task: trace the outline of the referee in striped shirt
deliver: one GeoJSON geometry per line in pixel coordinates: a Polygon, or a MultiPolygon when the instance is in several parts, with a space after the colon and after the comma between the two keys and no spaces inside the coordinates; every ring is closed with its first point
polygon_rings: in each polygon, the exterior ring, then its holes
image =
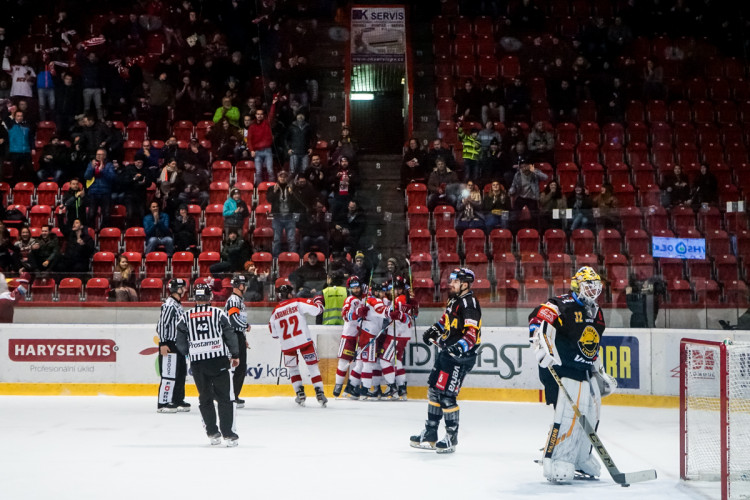
{"type": "Polygon", "coordinates": [[[205,429],[212,445],[220,445],[222,435],[228,447],[238,446],[238,436],[235,431],[234,419],[235,407],[233,403],[235,399],[229,367],[236,367],[239,363],[239,347],[236,335],[225,312],[210,305],[212,293],[208,285],[200,283],[195,286],[195,296],[196,306],[183,314],[177,324],[176,344],[178,351],[190,357],[192,373],[199,395],[199,408],[205,429]],[[214,399],[218,402],[218,427],[214,399]]]}
{"type": "Polygon", "coordinates": [[[247,351],[248,345],[245,332],[250,330],[250,325],[248,325],[246,309],[243,296],[247,286],[248,280],[246,276],[241,274],[237,274],[232,277],[231,284],[233,288],[233,292],[227,300],[225,306],[225,311],[228,315],[230,324],[233,328],[238,338],[239,354],[239,364],[234,370],[232,378],[236,405],[237,408],[243,408],[245,401],[239,398],[243,385],[247,370],[247,351]]]}
{"type": "Polygon", "coordinates": [[[190,412],[190,404],[184,401],[185,397],[185,382],[187,371],[187,365],[185,357],[178,354],[175,343],[176,331],[176,325],[183,313],[181,301],[187,285],[185,280],[180,278],[173,278],[168,285],[170,295],[162,305],[159,320],[156,329],[159,336],[159,356],[158,360],[161,379],[158,398],[157,413],[174,413],[178,411],[190,412]]]}

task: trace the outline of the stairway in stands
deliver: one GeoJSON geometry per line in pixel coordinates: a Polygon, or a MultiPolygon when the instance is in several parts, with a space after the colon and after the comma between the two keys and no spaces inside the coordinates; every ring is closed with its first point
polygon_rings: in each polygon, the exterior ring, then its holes
{"type": "Polygon", "coordinates": [[[366,233],[374,244],[375,252],[380,254],[382,260],[394,256],[401,259],[408,257],[406,245],[406,222],[403,191],[397,190],[400,180],[400,169],[401,159],[400,155],[373,154],[361,156],[358,163],[361,182],[357,195],[357,199],[368,217],[368,229],[366,233]]]}
{"type": "Polygon", "coordinates": [[[413,136],[421,141],[434,139],[438,123],[435,108],[436,97],[435,88],[434,59],[432,44],[431,24],[422,22],[410,24],[414,66],[414,97],[413,105],[414,125],[413,136]]]}

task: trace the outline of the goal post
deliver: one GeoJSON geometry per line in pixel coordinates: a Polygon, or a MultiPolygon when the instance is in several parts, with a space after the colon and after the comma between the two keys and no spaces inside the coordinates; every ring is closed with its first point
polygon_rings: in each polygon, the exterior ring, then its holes
{"type": "Polygon", "coordinates": [[[680,345],[680,475],[683,480],[720,481],[722,500],[750,498],[750,343],[733,343],[729,341],[712,341],[693,339],[682,339],[680,345]]]}

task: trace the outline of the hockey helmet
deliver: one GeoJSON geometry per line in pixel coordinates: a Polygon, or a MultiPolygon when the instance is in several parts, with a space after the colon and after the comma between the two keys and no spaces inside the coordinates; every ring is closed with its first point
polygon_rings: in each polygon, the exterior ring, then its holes
{"type": "Polygon", "coordinates": [[[595,270],[588,266],[583,266],[575,274],[571,281],[571,289],[576,292],[578,296],[587,301],[594,302],[602,292],[602,283],[601,278],[595,270]]]}
{"type": "Polygon", "coordinates": [[[353,288],[360,287],[362,286],[361,282],[357,276],[352,276],[350,277],[349,277],[346,284],[347,288],[353,288]]]}
{"type": "Polygon", "coordinates": [[[195,302],[210,302],[212,299],[212,292],[211,288],[208,284],[204,283],[199,283],[195,285],[194,292],[195,302]]]}
{"type": "Polygon", "coordinates": [[[396,276],[393,281],[392,283],[392,287],[398,289],[405,289],[406,285],[404,277],[400,276],[396,276]]]}
{"type": "Polygon", "coordinates": [[[289,297],[293,292],[293,287],[289,284],[283,284],[276,288],[276,292],[279,299],[285,299],[289,297]]]}
{"type": "Polygon", "coordinates": [[[238,274],[234,276],[233,276],[231,280],[231,286],[234,288],[238,288],[243,285],[246,287],[248,283],[248,280],[246,276],[242,274],[238,274]]]}
{"type": "Polygon", "coordinates": [[[449,281],[456,280],[461,281],[459,282],[470,284],[474,282],[475,278],[474,272],[467,268],[456,268],[450,273],[449,277],[449,281]]]}
{"type": "Polygon", "coordinates": [[[179,288],[186,288],[187,284],[186,280],[182,278],[174,278],[169,281],[168,285],[168,289],[170,293],[177,293],[179,288]]]}

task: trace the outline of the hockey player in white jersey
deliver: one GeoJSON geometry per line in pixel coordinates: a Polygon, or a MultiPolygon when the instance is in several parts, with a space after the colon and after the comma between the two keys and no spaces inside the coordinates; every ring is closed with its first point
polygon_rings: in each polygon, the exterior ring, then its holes
{"type": "Polygon", "coordinates": [[[295,402],[303,407],[306,399],[299,368],[298,351],[307,365],[309,374],[316,393],[316,397],[321,406],[326,407],[327,399],[324,393],[322,380],[318,364],[318,357],[310,334],[305,315],[316,316],[323,313],[324,309],[322,296],[317,296],[313,299],[295,298],[291,297],[293,289],[291,285],[284,284],[277,288],[277,295],[280,302],[272,312],[269,322],[269,327],[272,337],[280,340],[284,364],[289,369],[292,384],[296,394],[295,402]]]}
{"type": "MultiPolygon", "coordinates": [[[[333,397],[340,397],[347,372],[355,356],[360,326],[367,312],[366,298],[367,294],[367,285],[361,283],[358,277],[352,275],[347,282],[347,288],[350,294],[345,301],[341,311],[344,322],[338,353],[338,360],[333,397]]],[[[345,393],[352,395],[357,394],[361,383],[360,374],[355,365],[351,370],[345,393]]]]}
{"type": "Polygon", "coordinates": [[[386,305],[381,297],[373,295],[366,299],[367,311],[362,320],[361,329],[359,337],[359,353],[358,360],[362,362],[361,375],[362,385],[359,395],[365,399],[378,399],[380,395],[380,368],[377,360],[379,348],[383,339],[382,335],[385,331],[384,322],[387,317],[386,305]]]}
{"type": "Polygon", "coordinates": [[[415,298],[408,294],[404,278],[397,275],[391,285],[391,295],[394,301],[389,303],[387,310],[387,315],[392,323],[390,327],[384,333],[385,337],[380,350],[378,361],[382,370],[383,378],[388,388],[382,397],[397,399],[396,398],[406,399],[406,380],[403,360],[406,347],[412,337],[414,316],[418,310],[418,304],[415,298]]]}

